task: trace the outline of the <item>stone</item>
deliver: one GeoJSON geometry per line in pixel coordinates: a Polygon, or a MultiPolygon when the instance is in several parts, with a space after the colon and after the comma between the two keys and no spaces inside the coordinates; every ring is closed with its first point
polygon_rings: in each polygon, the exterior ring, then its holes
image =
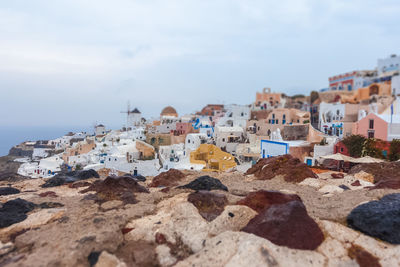
{"type": "Polygon", "coordinates": [[[45,191],[47,192],[43,192],[38,195],[41,197],[48,197],[55,198],[59,196],[53,191],[45,191]]]}
{"type": "Polygon", "coordinates": [[[374,183],[374,176],[371,174],[364,171],[361,171],[359,172],[355,174],[354,173],[354,178],[360,180],[366,181],[367,182],[374,183]]]}
{"type": "Polygon", "coordinates": [[[3,244],[0,240],[0,257],[10,252],[14,249],[14,244],[12,242],[4,243],[3,244]]]}
{"type": "Polygon", "coordinates": [[[95,251],[91,252],[88,256],[88,261],[90,266],[94,266],[97,263],[101,252],[95,251]]]}
{"type": "Polygon", "coordinates": [[[61,203],[55,202],[45,202],[41,203],[35,206],[42,209],[58,208],[63,207],[65,206],[61,203]]]}
{"type": "Polygon", "coordinates": [[[149,186],[152,187],[157,187],[164,186],[168,187],[173,186],[177,186],[179,181],[186,176],[180,171],[175,169],[171,169],[167,171],[159,174],[160,175],[155,176],[149,186]]]}
{"type": "Polygon", "coordinates": [[[301,266],[316,267],[325,266],[326,260],[324,256],[314,251],[304,250],[296,250],[276,245],[265,239],[257,236],[242,232],[226,231],[210,239],[206,240],[204,249],[173,265],[177,267],[196,266],[200,267],[215,266],[249,266],[253,267],[274,266],[301,266]]]}
{"type": "Polygon", "coordinates": [[[115,200],[119,200],[126,204],[133,204],[138,203],[133,193],[134,192],[145,193],[149,193],[148,189],[139,184],[136,180],[128,176],[114,177],[109,176],[103,181],[97,181],[87,188],[79,192],[84,193],[92,191],[96,191],[95,198],[95,202],[102,203],[108,201],[115,200]]]}
{"type": "Polygon", "coordinates": [[[327,194],[340,193],[341,193],[345,190],[344,189],[338,186],[334,185],[333,185],[328,184],[324,186],[318,190],[319,192],[327,194]]]}
{"type": "Polygon", "coordinates": [[[72,183],[77,181],[84,180],[91,178],[98,178],[100,177],[98,173],[94,170],[92,169],[88,169],[90,170],[73,171],[64,173],[60,173],[51,178],[47,179],[45,183],[40,187],[45,188],[60,186],[68,183],[72,183]]]}
{"type": "Polygon", "coordinates": [[[324,236],[317,223],[308,215],[305,207],[301,201],[291,201],[283,204],[275,204],[264,210],[251,220],[242,230],[243,232],[251,233],[269,240],[273,243],[280,246],[286,246],[290,248],[308,250],[314,250],[323,242],[324,236]]]}
{"type": "Polygon", "coordinates": [[[215,192],[204,191],[200,191],[189,194],[188,201],[194,205],[198,210],[200,214],[205,220],[210,221],[214,220],[217,217],[224,211],[224,207],[227,205],[228,201],[225,195],[214,193],[215,192]]]}
{"type": "Polygon", "coordinates": [[[342,173],[332,173],[331,176],[333,179],[343,179],[344,178],[344,174],[342,173]]]}
{"type": "Polygon", "coordinates": [[[356,182],[351,183],[351,186],[361,186],[361,184],[359,180],[354,181],[356,182]]]}
{"type": "Polygon", "coordinates": [[[285,181],[288,182],[298,183],[302,181],[307,178],[319,178],[307,165],[303,163],[297,158],[295,158],[289,154],[275,157],[260,159],[254,166],[247,170],[246,175],[250,175],[252,174],[260,180],[269,180],[279,175],[283,175],[285,181]]]}
{"type": "Polygon", "coordinates": [[[381,265],[376,257],[372,255],[371,254],[361,247],[356,245],[352,245],[348,251],[348,254],[351,259],[355,259],[357,263],[358,263],[360,267],[381,267],[381,265]]]}
{"type": "Polygon", "coordinates": [[[344,191],[349,190],[351,189],[347,186],[342,184],[338,186],[340,187],[339,188],[343,189],[344,191]]]}
{"type": "Polygon", "coordinates": [[[14,236],[27,230],[28,229],[33,229],[40,226],[48,223],[48,222],[57,220],[61,218],[64,214],[65,210],[63,209],[53,208],[55,209],[43,209],[33,213],[29,214],[25,220],[15,223],[7,227],[0,230],[0,238],[5,236],[9,238],[10,236],[14,236]]]}
{"type": "Polygon", "coordinates": [[[3,205],[0,209],[0,228],[8,227],[9,226],[16,223],[23,221],[27,218],[26,214],[34,209],[35,205],[34,203],[18,198],[17,199],[11,200],[3,204],[3,205]]]}
{"type": "Polygon", "coordinates": [[[91,186],[89,185],[93,184],[86,181],[76,181],[78,182],[71,183],[67,186],[70,188],[77,188],[91,186]]]}
{"type": "Polygon", "coordinates": [[[301,201],[300,197],[296,195],[290,194],[284,194],[278,191],[259,190],[259,191],[249,193],[246,197],[240,200],[235,204],[240,205],[244,205],[250,207],[258,213],[268,208],[272,205],[277,204],[283,204],[292,201],[301,201]]]}
{"type": "Polygon", "coordinates": [[[199,190],[208,190],[206,191],[215,190],[221,190],[228,191],[227,187],[221,183],[221,181],[215,178],[208,176],[202,176],[197,178],[193,181],[183,186],[179,186],[178,188],[186,189],[190,189],[198,191],[199,190]]]}
{"type": "Polygon", "coordinates": [[[362,204],[353,209],[347,217],[347,224],[352,228],[370,236],[380,239],[393,244],[400,244],[400,233],[399,229],[400,225],[400,193],[386,195],[378,201],[373,201],[362,204]]]}
{"type": "Polygon", "coordinates": [[[12,187],[0,187],[0,196],[5,195],[9,195],[16,194],[20,193],[20,190],[17,189],[12,187]]]}
{"type": "Polygon", "coordinates": [[[94,266],[97,267],[111,267],[109,266],[116,267],[126,267],[126,264],[118,259],[116,256],[111,254],[106,251],[102,251],[100,255],[98,257],[94,266]]]}
{"type": "Polygon", "coordinates": [[[105,210],[109,210],[118,208],[122,206],[123,204],[123,202],[119,200],[111,200],[113,201],[108,201],[103,203],[102,205],[101,203],[101,208],[105,210]]]}

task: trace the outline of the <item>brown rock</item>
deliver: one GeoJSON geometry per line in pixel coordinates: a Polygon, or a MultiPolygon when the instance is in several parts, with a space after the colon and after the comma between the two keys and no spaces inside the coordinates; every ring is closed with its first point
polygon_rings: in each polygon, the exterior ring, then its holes
{"type": "Polygon", "coordinates": [[[149,186],[151,187],[168,186],[176,186],[181,179],[185,177],[185,173],[184,175],[181,171],[175,169],[171,169],[167,171],[159,174],[160,175],[155,176],[149,186]]]}
{"type": "Polygon", "coordinates": [[[400,189],[400,180],[390,179],[388,180],[382,180],[375,184],[375,186],[371,187],[371,191],[373,189],[386,189],[384,188],[393,189],[400,189]]]}
{"type": "Polygon", "coordinates": [[[381,163],[375,163],[363,164],[359,164],[353,167],[349,172],[349,174],[351,174],[355,176],[355,174],[359,173],[362,171],[372,175],[373,179],[372,183],[376,183],[382,180],[389,180],[387,179],[394,180],[400,180],[400,162],[385,162],[381,163]]]}
{"type": "Polygon", "coordinates": [[[165,235],[162,234],[157,232],[155,235],[155,242],[158,244],[163,244],[167,243],[167,239],[166,239],[165,235]]]}
{"type": "Polygon", "coordinates": [[[331,176],[333,179],[340,179],[344,178],[344,174],[342,173],[332,173],[331,176]]]}
{"type": "Polygon", "coordinates": [[[223,212],[225,207],[229,203],[225,195],[219,194],[214,192],[206,191],[199,191],[194,193],[189,194],[188,201],[194,205],[198,209],[199,213],[205,220],[210,221],[214,220],[216,218],[223,212]]]}
{"type": "Polygon", "coordinates": [[[359,265],[361,267],[379,267],[381,266],[377,258],[376,257],[372,255],[361,247],[356,245],[352,245],[348,250],[348,255],[351,259],[355,259],[359,265]]]}
{"type": "Polygon", "coordinates": [[[88,188],[80,192],[84,193],[92,191],[96,191],[95,198],[96,202],[102,203],[107,201],[116,200],[120,200],[124,202],[124,204],[133,204],[138,203],[133,193],[136,192],[149,193],[148,189],[138,184],[138,182],[132,178],[127,176],[117,177],[113,177],[109,176],[103,181],[97,181],[88,188]]]}
{"type": "Polygon", "coordinates": [[[296,195],[292,194],[284,194],[280,192],[276,191],[259,190],[259,191],[249,193],[246,197],[238,201],[236,205],[243,205],[247,206],[251,208],[259,213],[263,210],[268,208],[272,205],[277,204],[283,204],[292,201],[301,201],[300,197],[296,195]]]}
{"type": "Polygon", "coordinates": [[[59,196],[53,191],[45,191],[47,192],[43,192],[38,195],[41,197],[50,197],[55,198],[59,196]]]}
{"type": "Polygon", "coordinates": [[[359,180],[354,181],[356,182],[351,183],[352,186],[361,186],[361,184],[359,180]]]}
{"type": "Polygon", "coordinates": [[[91,186],[89,185],[93,184],[86,181],[76,181],[78,182],[71,183],[67,186],[70,188],[77,188],[91,186]]]}
{"type": "Polygon", "coordinates": [[[308,215],[305,207],[301,201],[291,201],[286,203],[273,205],[269,208],[264,210],[250,221],[242,230],[243,232],[251,233],[269,240],[273,243],[280,246],[286,246],[290,248],[308,250],[314,250],[323,242],[324,236],[316,222],[308,215]]]}
{"type": "Polygon", "coordinates": [[[252,167],[244,174],[248,175],[252,174],[260,180],[269,180],[273,178],[278,175],[283,175],[286,182],[293,182],[298,183],[302,181],[307,178],[316,178],[318,177],[307,165],[303,163],[297,158],[292,157],[290,154],[274,157],[261,159],[252,167]]]}

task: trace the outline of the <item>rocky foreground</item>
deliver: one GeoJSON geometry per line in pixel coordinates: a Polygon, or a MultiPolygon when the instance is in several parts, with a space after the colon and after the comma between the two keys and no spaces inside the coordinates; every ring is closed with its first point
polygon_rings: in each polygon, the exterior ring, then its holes
{"type": "Polygon", "coordinates": [[[284,156],[260,161],[245,174],[237,172],[225,173],[185,172],[171,170],[156,177],[100,177],[94,170],[62,174],[50,179],[30,179],[0,182],[0,266],[218,266],[400,266],[400,195],[398,179],[400,165],[392,162],[390,167],[395,174],[387,172],[388,178],[379,174],[385,166],[359,166],[349,174],[335,173],[316,169],[312,170],[293,158],[284,156]]]}

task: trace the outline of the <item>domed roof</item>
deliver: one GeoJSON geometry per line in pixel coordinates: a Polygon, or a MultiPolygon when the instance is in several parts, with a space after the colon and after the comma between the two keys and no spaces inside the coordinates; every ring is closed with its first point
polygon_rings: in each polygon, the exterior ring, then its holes
{"type": "Polygon", "coordinates": [[[168,106],[166,107],[162,110],[160,115],[163,116],[173,116],[178,117],[178,115],[175,109],[171,106],[168,106]]]}

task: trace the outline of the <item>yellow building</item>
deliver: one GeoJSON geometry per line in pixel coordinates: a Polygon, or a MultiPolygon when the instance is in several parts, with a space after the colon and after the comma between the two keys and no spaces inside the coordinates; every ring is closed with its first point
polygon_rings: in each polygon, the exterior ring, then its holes
{"type": "Polygon", "coordinates": [[[221,150],[221,149],[214,145],[208,144],[201,144],[196,151],[190,152],[190,162],[194,164],[202,164],[205,166],[203,171],[225,171],[236,166],[235,157],[230,154],[221,150]]]}
{"type": "Polygon", "coordinates": [[[364,100],[368,100],[373,95],[386,96],[390,96],[391,94],[391,83],[389,82],[385,82],[383,83],[374,83],[370,85],[367,87],[360,88],[356,90],[352,96],[348,96],[346,97],[342,96],[341,101],[343,103],[358,103],[364,100]]]}

